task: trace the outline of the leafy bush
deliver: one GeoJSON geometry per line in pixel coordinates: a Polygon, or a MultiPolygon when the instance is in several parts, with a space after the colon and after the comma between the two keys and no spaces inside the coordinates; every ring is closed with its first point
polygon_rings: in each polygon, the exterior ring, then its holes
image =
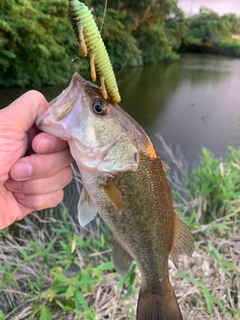
{"type": "Polygon", "coordinates": [[[53,1],[47,2],[43,0],[37,1],[21,0],[23,1],[13,0],[0,2],[0,85],[5,86],[22,85],[33,84],[37,85],[44,84],[53,84],[65,81],[68,75],[69,63],[71,55],[71,45],[73,42],[73,33],[67,18],[67,2],[63,1],[53,1]]]}
{"type": "Polygon", "coordinates": [[[213,50],[213,52],[221,55],[225,55],[235,57],[240,57],[240,41],[238,40],[223,40],[219,42],[213,50]]]}
{"type": "Polygon", "coordinates": [[[180,51],[185,52],[189,52],[210,53],[223,55],[236,57],[240,56],[240,40],[233,40],[231,37],[232,34],[240,34],[240,17],[238,17],[234,14],[227,14],[220,16],[214,11],[204,7],[201,7],[199,14],[196,14],[186,19],[185,22],[187,29],[183,36],[180,51]]]}
{"type": "MultiPolygon", "coordinates": [[[[0,2],[0,86],[18,86],[62,83],[68,79],[70,61],[75,55],[72,45],[76,40],[68,18],[67,0],[52,1],[38,0],[10,0],[0,2]]],[[[163,23],[161,28],[159,23],[163,22],[172,9],[176,4],[176,0],[159,0],[149,3],[149,0],[141,1],[125,1],[109,2],[104,21],[103,21],[105,1],[88,0],[84,3],[90,7],[99,27],[104,22],[103,26],[102,35],[114,67],[136,66],[145,63],[154,63],[177,56],[171,50],[177,43],[171,39],[176,35],[171,32],[171,38],[165,36],[163,23]],[[138,42],[139,29],[143,36],[138,42]]],[[[81,70],[88,68],[87,60],[80,55],[82,62],[80,66],[81,70]]]]}
{"type": "Polygon", "coordinates": [[[224,216],[232,212],[234,207],[234,203],[240,203],[240,149],[236,149],[232,147],[228,147],[228,152],[225,160],[223,161],[213,156],[211,152],[206,149],[202,149],[201,162],[195,169],[194,168],[186,180],[185,185],[193,201],[198,204],[201,214],[198,218],[198,223],[207,223],[224,216]]]}

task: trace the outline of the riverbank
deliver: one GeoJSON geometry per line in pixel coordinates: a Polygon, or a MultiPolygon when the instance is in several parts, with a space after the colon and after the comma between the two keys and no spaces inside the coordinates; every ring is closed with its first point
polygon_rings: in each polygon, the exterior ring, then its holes
{"type": "MultiPolygon", "coordinates": [[[[227,14],[220,16],[215,12],[205,7],[200,8],[199,14],[186,17],[183,11],[177,7],[175,0],[155,1],[149,6],[135,2],[130,5],[126,1],[109,2],[105,9],[105,3],[94,0],[91,3],[91,11],[100,29],[103,25],[101,34],[113,65],[115,69],[158,64],[162,61],[179,59],[179,55],[176,53],[181,45],[188,51],[200,52],[211,49],[211,53],[237,57],[240,57],[239,40],[231,40],[232,35],[240,35],[240,18],[233,14],[227,14]]],[[[53,3],[40,0],[38,2],[27,0],[25,4],[15,0],[11,2],[0,2],[0,11],[2,15],[2,22],[0,26],[2,40],[0,54],[0,87],[48,85],[61,84],[68,80],[69,64],[76,54],[72,46],[76,39],[69,20],[67,2],[63,0],[53,3]]],[[[85,58],[80,53],[80,63],[73,64],[76,70],[88,70],[89,66],[85,58]]]]}
{"type": "Polygon", "coordinates": [[[179,49],[178,48],[178,53],[191,53],[208,54],[212,54],[222,56],[226,56],[236,58],[240,58],[240,40],[236,39],[237,40],[231,39],[225,39],[215,43],[211,41],[209,42],[205,42],[201,39],[187,39],[182,41],[182,43],[179,49]]]}
{"type": "MultiPolygon", "coordinates": [[[[56,319],[78,319],[82,320],[115,319],[133,320],[141,281],[135,263],[129,274],[122,277],[115,272],[111,258],[111,234],[99,217],[90,226],[83,228],[76,224],[72,216],[65,209],[57,219],[54,211],[50,210],[44,215],[32,214],[18,227],[19,233],[12,236],[8,228],[0,233],[0,289],[2,293],[0,297],[0,319],[8,320],[33,319],[47,320],[56,319]]],[[[175,157],[177,171],[170,176],[177,209],[183,215],[193,232],[195,241],[195,250],[192,258],[181,256],[179,260],[179,272],[171,265],[170,274],[175,292],[185,319],[211,319],[218,320],[239,319],[240,315],[239,283],[240,271],[239,251],[240,243],[240,196],[239,192],[240,170],[240,150],[231,148],[224,161],[214,158],[208,150],[203,151],[200,165],[189,174],[185,172],[179,159],[175,157]]],[[[166,148],[166,152],[172,159],[175,155],[166,148]]]]}
{"type": "MultiPolygon", "coordinates": [[[[147,133],[161,155],[161,144],[155,134],[161,134],[168,145],[179,148],[187,161],[189,168],[193,168],[199,161],[199,155],[203,147],[209,149],[215,156],[225,158],[227,145],[239,146],[240,137],[239,122],[239,97],[238,93],[240,85],[240,60],[235,58],[227,58],[214,55],[184,54],[180,60],[166,63],[162,63],[158,65],[127,69],[125,68],[116,72],[122,99],[120,106],[138,122],[147,133]]],[[[0,90],[1,107],[6,106],[28,89],[11,88],[0,90]]],[[[35,87],[50,101],[62,92],[68,84],[49,87],[35,87]]],[[[90,72],[80,74],[85,78],[90,72]]],[[[169,166],[173,169],[171,162],[169,166]]]]}

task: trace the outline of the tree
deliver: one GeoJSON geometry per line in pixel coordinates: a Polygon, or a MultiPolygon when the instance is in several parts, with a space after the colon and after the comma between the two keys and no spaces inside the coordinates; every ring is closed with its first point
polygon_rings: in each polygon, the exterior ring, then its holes
{"type": "MultiPolygon", "coordinates": [[[[75,56],[72,45],[76,40],[68,18],[67,0],[9,0],[0,2],[0,86],[53,84],[63,82],[68,78],[70,60],[75,56]]],[[[103,24],[102,35],[112,62],[117,67],[140,65],[144,63],[156,63],[164,59],[177,58],[172,49],[178,47],[180,28],[180,20],[175,24],[176,30],[174,34],[174,26],[166,28],[165,21],[172,9],[176,8],[177,0],[125,0],[109,1],[105,19],[103,19],[106,0],[85,0],[84,2],[91,10],[99,27],[103,24]]],[[[84,61],[80,68],[87,68],[88,66],[84,58],[80,58],[84,61]]]]}
{"type": "Polygon", "coordinates": [[[9,86],[15,85],[38,84],[52,84],[66,80],[70,56],[71,44],[73,41],[73,37],[71,28],[67,18],[67,4],[63,1],[53,1],[47,2],[43,0],[36,1],[26,0],[9,0],[9,1],[0,1],[0,85],[9,86]]]}

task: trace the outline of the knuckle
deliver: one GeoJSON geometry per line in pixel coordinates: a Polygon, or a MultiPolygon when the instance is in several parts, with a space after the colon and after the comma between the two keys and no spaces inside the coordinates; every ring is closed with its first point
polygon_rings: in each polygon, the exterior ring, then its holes
{"type": "Polygon", "coordinates": [[[35,210],[41,210],[57,206],[63,199],[64,193],[62,189],[60,190],[58,190],[49,194],[38,196],[35,197],[34,206],[33,206],[35,210]]]}
{"type": "Polygon", "coordinates": [[[52,203],[53,201],[53,206],[57,206],[63,199],[64,195],[64,193],[62,189],[59,190],[54,193],[56,194],[53,194],[52,203]]]}
{"type": "Polygon", "coordinates": [[[40,100],[45,100],[45,99],[44,95],[40,92],[36,90],[29,90],[26,94],[33,97],[34,99],[38,98],[40,100]]]}
{"type": "Polygon", "coordinates": [[[70,166],[67,166],[63,171],[63,176],[64,186],[69,184],[71,182],[72,178],[73,175],[72,170],[70,166]]]}
{"type": "Polygon", "coordinates": [[[42,190],[42,189],[39,183],[39,180],[33,180],[35,179],[31,180],[23,181],[21,184],[21,189],[22,189],[21,191],[27,194],[40,194],[42,190]]]}

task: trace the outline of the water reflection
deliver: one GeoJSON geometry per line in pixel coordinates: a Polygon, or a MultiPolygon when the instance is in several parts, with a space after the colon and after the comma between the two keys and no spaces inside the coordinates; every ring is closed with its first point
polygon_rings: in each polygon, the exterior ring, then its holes
{"type": "Polygon", "coordinates": [[[179,72],[180,64],[176,62],[168,63],[155,66],[150,66],[137,68],[137,72],[129,70],[129,73],[124,75],[125,79],[120,82],[120,90],[122,97],[121,107],[126,111],[138,122],[143,126],[145,130],[150,129],[152,125],[153,120],[160,116],[163,111],[167,106],[166,102],[175,90],[180,84],[179,72]]]}
{"type": "MultiPolygon", "coordinates": [[[[155,136],[159,132],[168,143],[180,146],[185,157],[191,166],[199,160],[199,154],[202,147],[208,147],[216,156],[224,156],[227,144],[235,143],[240,140],[239,133],[235,128],[239,124],[238,117],[240,113],[239,91],[240,85],[240,60],[237,59],[215,56],[186,54],[179,61],[171,62],[164,62],[159,65],[123,69],[116,72],[122,98],[120,105],[126,111],[146,130],[158,149],[161,147],[155,136]]],[[[25,87],[15,89],[0,89],[1,106],[4,107],[27,90],[25,87]]],[[[50,100],[57,96],[69,83],[56,86],[35,88],[40,91],[50,100]]],[[[84,72],[82,77],[89,79],[89,72],[84,72]]]]}
{"type": "MultiPolygon", "coordinates": [[[[146,130],[158,150],[162,147],[155,134],[160,133],[168,144],[180,146],[183,154],[191,166],[199,161],[199,155],[203,146],[209,149],[216,155],[224,157],[227,145],[233,143],[240,143],[240,131],[235,128],[239,126],[240,102],[239,96],[240,80],[240,60],[223,57],[191,54],[183,56],[181,60],[152,66],[122,69],[116,72],[122,98],[120,105],[126,111],[146,130]]],[[[27,90],[21,87],[20,89],[5,89],[0,91],[1,107],[5,106],[27,90]]],[[[61,86],[37,88],[50,100],[57,96],[68,84],[59,85],[61,86]]],[[[77,196],[75,197],[73,207],[76,213],[77,196]]],[[[86,72],[81,75],[86,78],[90,74],[86,72]]]]}

